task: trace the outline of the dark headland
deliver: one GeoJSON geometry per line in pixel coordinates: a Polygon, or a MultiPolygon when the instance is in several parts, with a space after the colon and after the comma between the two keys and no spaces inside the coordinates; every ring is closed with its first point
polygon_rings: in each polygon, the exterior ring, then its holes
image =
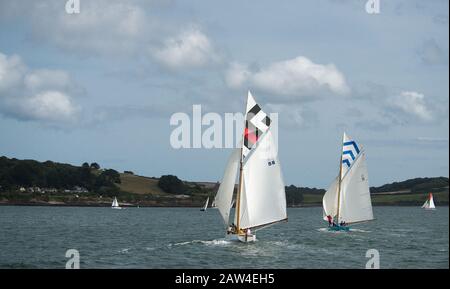
{"type": "MultiPolygon", "coordinates": [[[[112,169],[102,169],[98,163],[85,163],[80,166],[58,163],[50,161],[42,162],[31,160],[19,160],[14,158],[0,157],[0,205],[72,206],[111,206],[112,198],[116,195],[122,206],[159,207],[201,207],[209,195],[212,200],[219,186],[219,182],[195,182],[183,181],[172,175],[166,175],[158,178],[135,175],[132,171],[119,172],[112,169]]],[[[370,187],[373,205],[420,206],[425,200],[429,192],[433,193],[437,206],[448,205],[449,187],[448,177],[435,177],[431,178],[416,178],[384,185],[379,187],[370,187]]],[[[325,189],[301,187],[290,185],[286,187],[287,202],[289,207],[320,206],[325,189]]]]}

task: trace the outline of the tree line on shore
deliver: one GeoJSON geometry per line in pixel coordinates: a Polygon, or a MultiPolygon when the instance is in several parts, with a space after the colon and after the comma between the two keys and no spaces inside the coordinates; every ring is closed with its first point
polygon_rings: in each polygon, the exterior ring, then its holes
{"type": "Polygon", "coordinates": [[[0,157],[0,191],[7,191],[17,190],[21,187],[31,187],[50,188],[58,190],[64,190],[71,189],[75,187],[81,187],[90,192],[94,192],[106,195],[115,195],[119,190],[116,184],[120,183],[120,174],[116,171],[112,169],[101,170],[97,163],[84,163],[80,166],[75,166],[67,164],[63,164],[50,161],[40,162],[33,160],[20,160],[13,158],[0,157]]]}
{"type": "MultiPolygon", "coordinates": [[[[105,196],[114,196],[121,195],[131,201],[142,198],[132,192],[125,192],[120,190],[121,176],[118,171],[111,169],[102,169],[98,163],[84,163],[80,166],[58,163],[50,161],[40,162],[33,160],[19,160],[2,156],[0,160],[0,192],[7,192],[8,196],[12,196],[22,188],[30,188],[34,187],[49,188],[59,191],[70,190],[76,187],[85,189],[90,195],[105,196]]],[[[192,182],[181,181],[176,175],[163,175],[158,180],[158,187],[167,194],[175,196],[182,195],[196,201],[203,200],[205,196],[214,197],[220,183],[208,187],[192,182]]],[[[435,178],[417,178],[370,188],[372,194],[396,191],[407,191],[411,193],[421,193],[432,191],[437,188],[448,188],[448,178],[443,177],[435,178]]],[[[305,195],[324,195],[325,189],[298,187],[294,185],[285,186],[287,203],[291,206],[303,204],[305,195]]],[[[133,171],[126,171],[123,173],[133,175],[133,171]]],[[[145,196],[145,198],[152,198],[152,196],[145,196]]]]}

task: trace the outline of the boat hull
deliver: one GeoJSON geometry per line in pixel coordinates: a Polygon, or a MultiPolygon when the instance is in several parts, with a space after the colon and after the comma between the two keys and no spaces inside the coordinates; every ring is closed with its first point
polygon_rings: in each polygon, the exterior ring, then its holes
{"type": "Polygon", "coordinates": [[[122,209],[122,207],[110,207],[113,209],[122,209]]]}
{"type": "Polygon", "coordinates": [[[246,243],[255,242],[256,240],[256,235],[254,234],[228,234],[227,236],[226,234],[226,239],[230,241],[236,241],[246,243]]]}
{"type": "Polygon", "coordinates": [[[328,227],[328,230],[331,231],[342,231],[346,232],[350,231],[350,227],[346,226],[342,226],[336,225],[338,226],[332,226],[328,227]]]}

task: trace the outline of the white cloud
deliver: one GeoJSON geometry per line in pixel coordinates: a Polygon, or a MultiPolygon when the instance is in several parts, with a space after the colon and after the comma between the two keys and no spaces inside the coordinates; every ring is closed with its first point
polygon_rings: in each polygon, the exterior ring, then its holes
{"type": "Polygon", "coordinates": [[[280,122],[284,127],[311,127],[315,125],[318,121],[318,117],[316,113],[310,109],[307,109],[304,105],[281,104],[274,104],[270,103],[264,106],[268,108],[268,111],[272,112],[276,112],[279,114],[280,122]]]}
{"type": "Polygon", "coordinates": [[[69,53],[85,56],[93,54],[103,56],[125,57],[130,56],[148,57],[149,49],[151,58],[170,68],[199,67],[217,61],[218,57],[210,40],[198,27],[193,26],[189,23],[180,23],[176,21],[164,19],[157,14],[159,7],[168,4],[163,4],[158,1],[149,1],[131,0],[127,1],[111,0],[82,1],[80,14],[67,14],[61,1],[55,0],[41,0],[28,3],[0,2],[0,7],[6,18],[9,14],[28,18],[31,26],[31,38],[36,41],[49,43],[69,53]],[[180,24],[189,27],[177,35],[174,31],[180,31],[180,24]]]}
{"type": "Polygon", "coordinates": [[[229,68],[227,72],[226,71],[225,79],[228,85],[233,88],[238,88],[242,86],[252,77],[252,73],[249,69],[247,65],[242,64],[240,63],[235,62],[231,63],[229,68]]]}
{"type": "Polygon", "coordinates": [[[37,120],[56,121],[54,122],[73,120],[78,112],[78,108],[72,103],[71,97],[62,92],[56,91],[45,91],[24,99],[22,101],[17,103],[19,109],[19,113],[21,113],[27,118],[37,120]]]}
{"type": "Polygon", "coordinates": [[[165,40],[163,48],[152,50],[154,57],[160,62],[166,66],[173,69],[193,67],[200,67],[217,61],[218,57],[215,52],[212,44],[208,37],[197,28],[191,28],[174,37],[165,40]]]}
{"type": "Polygon", "coordinates": [[[144,12],[140,7],[128,2],[98,0],[94,1],[83,1],[81,4],[81,13],[68,15],[61,5],[61,1],[41,1],[29,8],[33,25],[33,32],[35,36],[52,42],[64,49],[72,51],[88,53],[132,53],[138,48],[139,40],[143,37],[145,29],[151,25],[146,20],[144,12]]]}
{"type": "Polygon", "coordinates": [[[39,69],[39,70],[30,71],[25,75],[24,82],[25,86],[29,89],[33,91],[37,91],[51,88],[53,89],[57,88],[62,89],[67,89],[71,84],[70,77],[68,73],[64,71],[60,70],[39,69]]]}
{"type": "Polygon", "coordinates": [[[69,93],[72,84],[69,76],[65,71],[44,69],[38,70],[33,70],[27,67],[17,55],[9,56],[0,53],[0,113],[9,117],[22,120],[35,120],[58,125],[75,121],[80,108],[74,104],[69,93]]]}
{"type": "Polygon", "coordinates": [[[226,81],[229,86],[235,88],[246,86],[252,88],[256,88],[265,92],[276,94],[281,98],[284,96],[286,100],[292,100],[292,96],[301,98],[314,97],[322,94],[325,92],[341,95],[345,95],[349,93],[350,89],[346,82],[344,75],[336,68],[334,64],[326,64],[328,65],[317,64],[305,57],[300,56],[293,59],[273,63],[256,71],[252,71],[248,66],[237,63],[232,64],[226,74],[226,81]]]}
{"type": "Polygon", "coordinates": [[[414,91],[403,91],[398,95],[394,96],[388,99],[387,102],[390,107],[414,117],[422,121],[428,121],[433,120],[432,113],[425,103],[425,95],[414,91]]]}
{"type": "Polygon", "coordinates": [[[2,92],[7,90],[18,85],[22,80],[25,69],[24,65],[19,57],[15,55],[8,57],[0,52],[0,96],[2,92]]]}

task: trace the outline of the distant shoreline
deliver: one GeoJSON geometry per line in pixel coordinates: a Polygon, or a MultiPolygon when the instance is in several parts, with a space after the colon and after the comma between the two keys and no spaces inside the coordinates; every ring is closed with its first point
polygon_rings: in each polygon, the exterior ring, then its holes
{"type": "MultiPolygon", "coordinates": [[[[88,207],[109,208],[112,206],[109,204],[91,204],[73,203],[65,204],[57,203],[59,204],[45,203],[37,203],[5,202],[0,202],[0,206],[17,206],[40,207],[88,207]]],[[[187,208],[201,208],[198,206],[176,205],[164,205],[121,205],[121,207],[126,208],[187,208]]],[[[385,206],[394,207],[420,207],[421,204],[384,203],[377,203],[371,205],[374,207],[381,207],[385,206]]],[[[318,203],[316,204],[310,204],[291,206],[286,206],[289,208],[301,208],[320,207],[323,205],[318,203]]],[[[438,207],[448,207],[448,202],[443,204],[439,204],[438,207]]],[[[213,207],[208,209],[214,209],[213,207]]]]}

